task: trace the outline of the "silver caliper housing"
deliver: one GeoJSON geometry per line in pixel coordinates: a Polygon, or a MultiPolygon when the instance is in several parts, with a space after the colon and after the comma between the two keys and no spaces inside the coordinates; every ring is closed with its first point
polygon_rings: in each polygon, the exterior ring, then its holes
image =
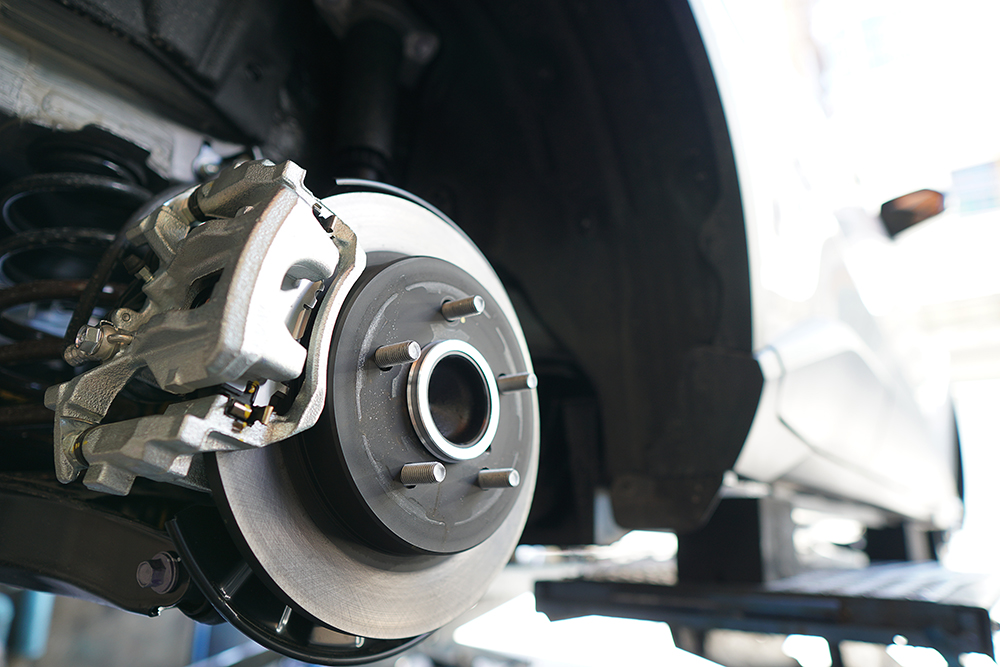
{"type": "Polygon", "coordinates": [[[148,245],[159,259],[159,267],[142,288],[148,300],[140,311],[117,309],[96,327],[85,327],[65,357],[72,364],[95,358],[101,365],[47,391],[45,402],[55,413],[55,465],[58,479],[67,484],[85,471],[83,483],[91,489],[119,495],[128,494],[136,475],[199,489],[207,489],[198,453],[256,448],[283,440],[314,425],[325,403],[327,358],[335,319],[347,293],[365,267],[365,257],[352,230],[317,200],[303,184],[305,172],[292,162],[252,161],[222,173],[219,178],[171,199],[129,231],[128,239],[137,246],[148,245]],[[114,400],[133,379],[181,396],[207,388],[229,386],[236,391],[215,393],[170,404],[164,413],[101,425],[114,400]],[[283,383],[301,377],[301,384],[290,409],[278,415],[268,403],[287,389],[283,383]],[[231,396],[242,390],[253,397],[241,403],[231,396]],[[318,290],[327,292],[316,304],[318,290]]]}

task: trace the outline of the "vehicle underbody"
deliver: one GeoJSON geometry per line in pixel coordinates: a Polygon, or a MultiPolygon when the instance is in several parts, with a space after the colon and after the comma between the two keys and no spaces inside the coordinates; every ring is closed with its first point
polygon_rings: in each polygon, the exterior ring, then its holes
{"type": "Polygon", "coordinates": [[[94,599],[148,615],[175,604],[198,621],[227,619],[259,642],[300,659],[333,663],[390,655],[470,607],[518,542],[585,545],[595,541],[595,503],[610,501],[617,525],[689,531],[706,521],[749,430],[764,381],[752,353],[747,242],[732,146],[702,41],[687,4],[402,2],[28,1],[0,5],[0,196],[3,211],[0,374],[2,457],[0,581],[94,599]]]}

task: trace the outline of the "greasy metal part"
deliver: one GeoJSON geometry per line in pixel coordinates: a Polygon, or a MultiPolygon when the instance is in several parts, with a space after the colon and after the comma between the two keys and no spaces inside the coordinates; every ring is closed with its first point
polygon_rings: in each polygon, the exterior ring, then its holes
{"type": "Polygon", "coordinates": [[[149,299],[141,312],[119,309],[109,317],[111,326],[134,339],[104,364],[46,392],[46,405],[56,411],[55,456],[57,477],[66,484],[86,469],[84,483],[92,489],[126,495],[136,475],[204,489],[195,456],[203,452],[259,447],[287,438],[315,424],[325,401],[325,368],[336,315],[348,290],[366,265],[354,233],[337,216],[327,216],[328,232],[317,221],[313,208],[319,204],[303,185],[304,172],[290,161],[279,165],[257,160],[228,170],[212,181],[170,200],[129,232],[134,244],[148,244],[160,259],[160,268],[143,289],[149,299]],[[138,374],[173,394],[229,383],[301,378],[300,389],[288,412],[249,424],[231,417],[224,395],[172,404],[164,414],[99,425],[117,394],[138,374]],[[302,309],[315,308],[308,348],[293,337],[291,329],[302,309]],[[314,305],[316,281],[329,281],[323,300],[314,305]]]}
{"type": "Polygon", "coordinates": [[[415,341],[407,341],[383,346],[377,348],[373,356],[376,365],[383,370],[387,370],[394,366],[401,365],[412,362],[418,359],[421,351],[419,344],[415,341]]]}
{"type": "Polygon", "coordinates": [[[537,376],[533,373],[521,373],[519,374],[500,376],[496,380],[499,391],[503,394],[533,389],[537,388],[538,382],[537,376]]]}
{"type": "Polygon", "coordinates": [[[399,480],[403,485],[412,486],[423,484],[438,484],[444,481],[446,476],[446,470],[443,464],[439,462],[421,462],[407,464],[402,467],[399,476],[399,480]]]}
{"type": "Polygon", "coordinates": [[[462,318],[475,316],[481,314],[485,307],[485,301],[480,295],[474,295],[463,299],[445,302],[441,307],[441,313],[444,318],[450,321],[462,320],[462,318]]]}
{"type": "MultiPolygon", "coordinates": [[[[316,515],[317,503],[302,500],[302,484],[291,476],[298,450],[291,443],[261,449],[221,452],[212,457],[216,467],[210,470],[214,495],[221,503],[234,538],[243,542],[241,552],[252,555],[256,563],[254,571],[268,576],[270,589],[284,591],[289,606],[347,634],[378,639],[408,637],[440,627],[474,604],[509,558],[528,513],[537,468],[538,421],[536,392],[520,392],[503,397],[502,412],[520,416],[503,428],[523,445],[516,466],[523,480],[515,493],[477,490],[474,473],[464,481],[470,492],[515,498],[501,525],[478,545],[450,555],[391,553],[359,543],[354,533],[316,515]]],[[[400,198],[374,193],[349,193],[329,198],[323,202],[358,233],[359,243],[370,253],[433,257],[452,263],[471,275],[491,296],[498,311],[514,326],[510,332],[510,368],[496,369],[514,373],[532,371],[524,340],[509,300],[488,263],[463,234],[426,209],[400,198]]],[[[435,489],[454,482],[450,470],[446,481],[435,489]]],[[[437,318],[440,327],[458,327],[437,318]]],[[[275,610],[276,622],[285,606],[275,610]]],[[[476,326],[489,325],[488,318],[476,326]]]]}
{"type": "MultiPolygon", "coordinates": [[[[104,333],[101,327],[93,327],[85,324],[77,333],[74,347],[84,355],[93,356],[98,359],[96,354],[100,348],[104,337],[104,333]]],[[[98,360],[103,360],[112,356],[109,354],[98,360]]]]}
{"type": "Polygon", "coordinates": [[[485,469],[479,472],[477,478],[477,482],[480,487],[485,489],[502,488],[515,488],[519,486],[520,482],[520,476],[517,470],[512,468],[504,469],[485,469]]]}
{"type": "Polygon", "coordinates": [[[431,343],[424,348],[420,357],[411,367],[407,379],[407,406],[412,423],[420,440],[430,453],[446,461],[468,461],[480,456],[490,447],[496,434],[500,418],[499,391],[488,362],[478,350],[462,340],[451,339],[431,343]],[[479,381],[485,404],[485,418],[475,435],[459,442],[454,442],[442,432],[435,417],[431,392],[431,385],[439,374],[439,365],[446,360],[459,360],[473,369],[479,381]]]}
{"type": "Polygon", "coordinates": [[[243,403],[234,400],[227,409],[226,413],[235,418],[241,421],[246,422],[250,421],[253,413],[252,407],[243,403]]]}

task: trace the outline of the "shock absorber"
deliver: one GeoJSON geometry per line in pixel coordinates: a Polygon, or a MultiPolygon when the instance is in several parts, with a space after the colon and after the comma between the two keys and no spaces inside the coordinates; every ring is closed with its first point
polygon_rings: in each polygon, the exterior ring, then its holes
{"type": "Polygon", "coordinates": [[[334,179],[356,179],[393,184],[400,175],[398,136],[405,135],[407,130],[399,124],[407,118],[399,113],[400,103],[414,87],[439,50],[439,39],[419,18],[397,3],[340,3],[327,0],[317,0],[316,5],[332,30],[340,40],[340,73],[331,164],[334,179]]]}
{"type": "Polygon", "coordinates": [[[400,68],[403,58],[402,36],[396,28],[378,20],[366,20],[350,28],[345,37],[342,48],[344,63],[334,156],[337,175],[341,177],[353,177],[376,181],[388,181],[392,173],[396,125],[396,113],[400,68]]]}

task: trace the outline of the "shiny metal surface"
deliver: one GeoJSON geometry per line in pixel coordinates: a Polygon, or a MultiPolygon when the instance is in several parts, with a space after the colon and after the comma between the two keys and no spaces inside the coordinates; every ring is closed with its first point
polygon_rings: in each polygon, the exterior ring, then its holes
{"type": "MultiPolygon", "coordinates": [[[[538,406],[534,391],[515,394],[534,415],[529,431],[524,433],[528,454],[519,462],[522,491],[506,519],[492,535],[475,547],[453,555],[392,555],[363,546],[331,526],[318,524],[294,486],[286,461],[293,450],[285,446],[216,454],[219,499],[226,503],[233,523],[264,574],[302,611],[341,631],[365,637],[387,639],[412,636],[441,627],[475,604],[510,557],[526,519],[537,474],[538,406]]],[[[400,198],[377,193],[347,193],[326,199],[323,203],[358,234],[358,244],[369,253],[386,252],[443,259],[467,271],[490,291],[512,325],[530,373],[524,340],[512,306],[495,272],[463,233],[428,210],[400,198]]]]}
{"type": "Polygon", "coordinates": [[[537,376],[532,373],[518,373],[520,374],[502,376],[498,377],[496,381],[500,393],[507,393],[527,390],[536,388],[538,384],[537,376]]]}
{"type": "Polygon", "coordinates": [[[374,360],[377,366],[384,370],[396,365],[400,365],[412,362],[419,358],[420,352],[420,345],[415,341],[405,341],[403,342],[381,346],[374,353],[374,360]]]}
{"type": "Polygon", "coordinates": [[[412,423],[422,443],[434,455],[447,461],[465,461],[474,459],[483,454],[492,443],[499,424],[500,412],[499,391],[488,362],[478,350],[461,340],[452,339],[432,343],[425,347],[420,357],[410,368],[407,383],[407,405],[412,423]],[[486,418],[481,429],[469,442],[459,443],[453,442],[440,431],[432,413],[430,387],[437,365],[448,357],[457,357],[465,360],[474,368],[481,382],[485,395],[486,418]]]}
{"type": "Polygon", "coordinates": [[[481,314],[485,307],[485,302],[481,296],[475,295],[463,299],[447,302],[442,305],[441,310],[442,315],[449,321],[460,320],[465,317],[469,317],[481,314]]]}
{"type": "Polygon", "coordinates": [[[517,470],[512,468],[504,469],[484,469],[478,474],[477,481],[480,487],[485,489],[492,488],[515,488],[519,486],[520,482],[520,476],[517,470]]]}
{"type": "Polygon", "coordinates": [[[446,476],[446,468],[439,462],[418,462],[404,465],[399,474],[399,480],[403,485],[436,484],[442,482],[446,476]]]}

